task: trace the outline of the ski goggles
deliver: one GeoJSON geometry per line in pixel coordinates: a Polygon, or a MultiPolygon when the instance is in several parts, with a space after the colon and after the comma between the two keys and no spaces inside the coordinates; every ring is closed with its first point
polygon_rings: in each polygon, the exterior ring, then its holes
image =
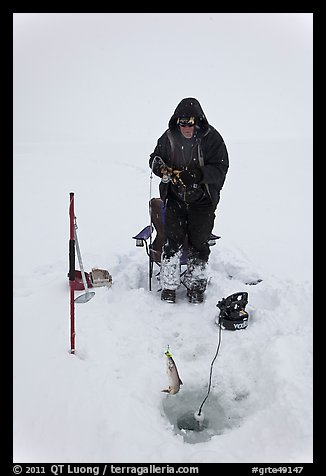
{"type": "Polygon", "coordinates": [[[190,117],[188,118],[178,118],[177,123],[180,127],[193,127],[195,123],[195,117],[190,117]]]}

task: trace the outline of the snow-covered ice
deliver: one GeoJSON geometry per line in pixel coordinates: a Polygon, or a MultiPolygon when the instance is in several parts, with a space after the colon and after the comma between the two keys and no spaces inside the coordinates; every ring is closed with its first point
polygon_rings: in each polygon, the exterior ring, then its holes
{"type": "MultiPolygon", "coordinates": [[[[312,160],[309,77],[311,29],[309,13],[267,17],[259,14],[195,14],[116,14],[18,14],[14,23],[14,158],[13,165],[14,281],[13,426],[15,462],[76,462],[165,463],[312,462],[312,160]],[[143,248],[137,248],[132,237],[148,224],[149,176],[148,158],[179,100],[190,95],[199,98],[209,120],[223,135],[230,155],[230,168],[222,193],[213,232],[222,237],[211,250],[208,272],[210,277],[204,304],[189,305],[183,288],[178,289],[176,305],[161,302],[155,279],[152,292],[148,291],[148,260],[143,248]],[[76,304],[76,356],[69,353],[69,286],[68,281],[69,193],[74,191],[79,243],[86,272],[93,267],[108,269],[113,278],[112,288],[95,288],[95,297],[86,304],[76,304]],[[205,434],[185,436],[174,426],[177,417],[192,408],[195,412],[206,394],[210,367],[218,343],[217,300],[239,291],[248,291],[249,326],[241,332],[222,331],[221,347],[213,369],[212,390],[203,409],[212,427],[205,434]],[[201,77],[185,73],[177,61],[166,53],[184,45],[175,44],[181,19],[193,22],[199,17],[198,29],[206,28],[209,50],[215,42],[221,60],[204,56],[201,77]],[[232,42],[221,51],[219,40],[228,37],[228,31],[242,35],[243,47],[255,45],[253,52],[267,68],[273,58],[274,77],[264,88],[259,81],[245,90],[232,73],[231,89],[225,69],[230,57],[229,74],[237,70],[234,58],[237,48],[232,42]],[[167,386],[165,349],[169,345],[183,383],[177,396],[160,392],[167,386]],[[271,25],[277,23],[280,37],[288,19],[292,21],[287,44],[274,45],[271,25]],[[279,110],[279,87],[277,72],[282,70],[286,92],[298,77],[290,95],[282,98],[284,110],[279,110]],[[258,30],[262,40],[256,44],[251,30],[241,30],[240,16],[258,30]],[[130,46],[118,27],[127,24],[135,35],[130,46]],[[184,78],[175,84],[166,75],[170,59],[174,78],[184,78]],[[245,93],[253,99],[244,122],[245,93]],[[296,41],[306,44],[299,64],[296,41]],[[290,71],[284,72],[286,54],[293,59],[290,71]],[[301,103],[292,110],[297,91],[301,92],[301,103]],[[253,287],[243,283],[258,278],[264,281],[253,287]],[[258,117],[262,100],[270,109],[258,117]],[[163,70],[166,82],[152,83],[163,70]],[[62,28],[60,39],[53,41],[58,25],[62,28]],[[202,89],[202,75],[211,77],[202,89]],[[269,129],[278,119],[282,124],[269,129]],[[297,74],[305,70],[305,80],[297,74]]],[[[238,65],[245,79],[251,67],[266,80],[268,71],[241,61],[238,65]]],[[[151,184],[152,196],[158,196],[158,180],[155,176],[151,184]]],[[[200,48],[205,43],[203,37],[192,48],[200,48]]]]}

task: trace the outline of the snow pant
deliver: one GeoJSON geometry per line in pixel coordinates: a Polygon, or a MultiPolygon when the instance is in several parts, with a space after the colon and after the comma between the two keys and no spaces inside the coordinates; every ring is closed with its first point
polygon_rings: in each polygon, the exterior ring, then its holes
{"type": "Polygon", "coordinates": [[[209,202],[195,202],[191,204],[186,204],[170,197],[167,202],[165,214],[165,226],[166,240],[163,248],[161,264],[160,279],[162,289],[168,289],[175,290],[180,284],[180,260],[182,249],[186,241],[187,253],[187,269],[184,276],[183,282],[188,289],[195,290],[205,291],[207,283],[206,268],[210,252],[208,243],[214,224],[216,207],[209,202]]]}

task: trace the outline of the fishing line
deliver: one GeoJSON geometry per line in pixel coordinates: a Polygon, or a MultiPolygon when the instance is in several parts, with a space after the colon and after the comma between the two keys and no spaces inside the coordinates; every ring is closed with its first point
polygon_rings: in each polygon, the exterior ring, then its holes
{"type": "Polygon", "coordinates": [[[209,423],[207,419],[202,411],[202,408],[206,401],[210,393],[212,380],[212,373],[214,364],[220,349],[221,341],[221,336],[222,326],[220,321],[219,324],[219,332],[217,349],[213,359],[211,363],[210,370],[208,390],[206,395],[200,406],[198,411],[194,412],[193,411],[188,411],[177,419],[177,424],[180,430],[189,430],[193,431],[200,432],[207,428],[209,423]]]}
{"type": "Polygon", "coordinates": [[[199,417],[201,414],[202,408],[208,397],[210,392],[211,386],[212,376],[213,366],[218,354],[221,342],[221,324],[219,321],[219,338],[216,352],[214,357],[211,363],[210,369],[209,382],[207,394],[204,399],[200,406],[198,411],[197,414],[199,417]]]}

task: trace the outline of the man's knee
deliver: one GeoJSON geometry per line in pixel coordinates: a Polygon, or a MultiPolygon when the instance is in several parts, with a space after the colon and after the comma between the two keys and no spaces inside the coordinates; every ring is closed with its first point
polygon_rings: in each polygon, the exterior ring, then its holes
{"type": "Polygon", "coordinates": [[[177,254],[180,250],[182,246],[175,241],[167,239],[164,245],[162,250],[163,252],[163,258],[167,258],[168,259],[177,254]]]}
{"type": "Polygon", "coordinates": [[[199,262],[203,262],[207,263],[210,253],[210,248],[207,242],[203,243],[197,244],[192,243],[189,247],[188,255],[190,260],[198,261],[199,262]]]}

